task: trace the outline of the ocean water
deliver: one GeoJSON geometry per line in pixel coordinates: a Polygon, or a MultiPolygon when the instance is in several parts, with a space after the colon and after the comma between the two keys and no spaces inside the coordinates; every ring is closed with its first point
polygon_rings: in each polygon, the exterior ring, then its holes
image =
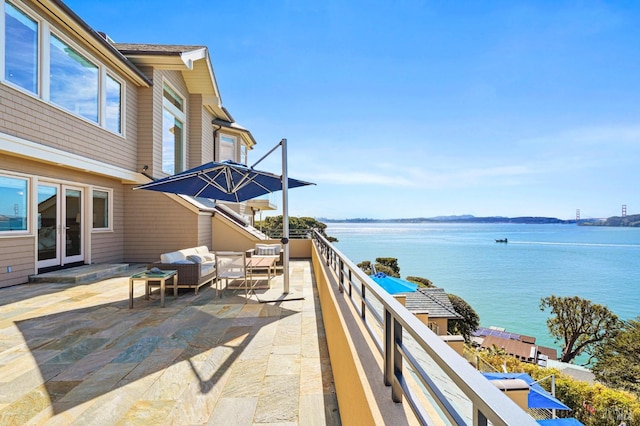
{"type": "Polygon", "coordinates": [[[479,313],[481,326],[499,326],[515,333],[535,336],[539,345],[561,348],[560,343],[555,343],[546,326],[549,310],[541,311],[539,307],[541,298],[551,295],[564,296],[578,296],[606,306],[622,319],[631,319],[640,315],[640,228],[589,227],[572,225],[465,224],[328,223],[326,233],[339,239],[335,246],[355,263],[380,257],[397,257],[402,278],[410,275],[428,278],[438,286],[465,299],[479,313]],[[496,243],[496,239],[508,238],[508,244],[496,243]]]}

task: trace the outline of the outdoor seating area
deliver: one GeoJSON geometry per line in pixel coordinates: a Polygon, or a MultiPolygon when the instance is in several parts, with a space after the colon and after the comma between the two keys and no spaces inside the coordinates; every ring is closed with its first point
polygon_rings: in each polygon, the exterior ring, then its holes
{"type": "MultiPolygon", "coordinates": [[[[131,269],[113,278],[82,285],[67,283],[38,283],[0,289],[0,322],[3,336],[0,340],[0,424],[259,424],[339,424],[340,420],[317,292],[313,285],[311,261],[297,260],[290,263],[291,288],[304,295],[304,299],[265,303],[228,291],[221,300],[211,285],[202,286],[199,292],[182,292],[177,299],[166,297],[166,308],[161,309],[159,292],[155,288],[147,301],[143,286],[134,287],[134,309],[129,309],[128,291],[130,275],[144,271],[146,264],[131,265],[131,269]]],[[[273,279],[272,287],[282,286],[282,274],[273,279]]]]}
{"type": "Polygon", "coordinates": [[[197,247],[189,248],[162,254],[159,262],[146,265],[148,269],[156,268],[160,270],[177,270],[178,274],[178,288],[183,288],[194,289],[197,295],[198,289],[204,285],[213,283],[216,277],[216,264],[214,254],[210,252],[207,246],[201,246],[197,247]]]}

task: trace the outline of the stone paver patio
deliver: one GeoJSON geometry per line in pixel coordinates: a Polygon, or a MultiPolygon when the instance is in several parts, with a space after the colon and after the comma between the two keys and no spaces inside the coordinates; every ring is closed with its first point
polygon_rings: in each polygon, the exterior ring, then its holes
{"type": "MultiPolygon", "coordinates": [[[[227,291],[220,299],[212,287],[202,287],[198,294],[182,290],[176,301],[168,291],[165,308],[161,308],[157,289],[148,301],[143,299],[144,289],[142,285],[135,288],[133,310],[128,307],[128,275],[88,284],[28,284],[0,289],[0,424],[5,425],[152,425],[164,424],[187,425],[334,425],[340,422],[319,304],[309,261],[290,262],[291,290],[305,299],[264,303],[227,291]]],[[[282,275],[273,279],[272,287],[282,289],[282,275]]]]}

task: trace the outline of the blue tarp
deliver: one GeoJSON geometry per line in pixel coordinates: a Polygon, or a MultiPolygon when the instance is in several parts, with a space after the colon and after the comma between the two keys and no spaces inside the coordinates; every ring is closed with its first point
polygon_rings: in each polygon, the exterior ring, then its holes
{"type": "Polygon", "coordinates": [[[581,422],[574,418],[557,418],[555,419],[550,419],[540,420],[536,421],[541,425],[552,426],[585,426],[581,422]]]}
{"type": "Polygon", "coordinates": [[[374,281],[390,294],[394,294],[408,292],[416,292],[418,285],[414,283],[398,278],[389,276],[381,272],[380,272],[370,276],[374,281]]]}
{"type": "Polygon", "coordinates": [[[528,396],[528,408],[540,408],[564,410],[569,410],[571,409],[553,396],[538,384],[534,380],[532,377],[525,373],[484,373],[482,374],[490,380],[521,379],[529,385],[530,389],[528,396]]]}

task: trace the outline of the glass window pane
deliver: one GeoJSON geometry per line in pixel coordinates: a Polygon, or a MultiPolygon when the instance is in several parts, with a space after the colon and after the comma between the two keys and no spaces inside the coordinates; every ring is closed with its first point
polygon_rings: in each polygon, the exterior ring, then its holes
{"type": "Polygon", "coordinates": [[[220,136],[220,150],[219,161],[223,161],[228,160],[236,161],[235,158],[235,141],[233,137],[225,136],[220,136]]]}
{"type": "Polygon", "coordinates": [[[121,100],[122,96],[121,89],[121,84],[111,76],[107,75],[106,82],[106,110],[105,125],[107,129],[121,134],[121,100]]]}
{"type": "Polygon", "coordinates": [[[9,177],[5,176],[0,176],[0,232],[7,231],[27,231],[27,205],[28,196],[27,192],[28,186],[28,182],[26,179],[9,177]]]}
{"type": "Polygon", "coordinates": [[[38,94],[38,23],[17,9],[9,3],[5,3],[5,74],[4,78],[9,81],[33,93],[38,94]]]}
{"type": "Polygon", "coordinates": [[[164,98],[168,100],[170,103],[181,111],[185,111],[183,109],[183,100],[174,90],[167,86],[163,86],[163,94],[164,98]]]}
{"type": "Polygon", "coordinates": [[[93,228],[109,228],[109,193],[106,191],[93,190],[93,228]]]}
{"type": "Polygon", "coordinates": [[[182,165],[183,163],[182,154],[183,125],[175,116],[165,109],[163,112],[163,131],[162,154],[162,171],[169,174],[173,174],[182,171],[182,165]]]}
{"type": "Polygon", "coordinates": [[[74,113],[97,123],[98,119],[98,67],[93,64],[72,48],[55,36],[51,35],[50,82],[50,91],[51,101],[74,113]]]}

